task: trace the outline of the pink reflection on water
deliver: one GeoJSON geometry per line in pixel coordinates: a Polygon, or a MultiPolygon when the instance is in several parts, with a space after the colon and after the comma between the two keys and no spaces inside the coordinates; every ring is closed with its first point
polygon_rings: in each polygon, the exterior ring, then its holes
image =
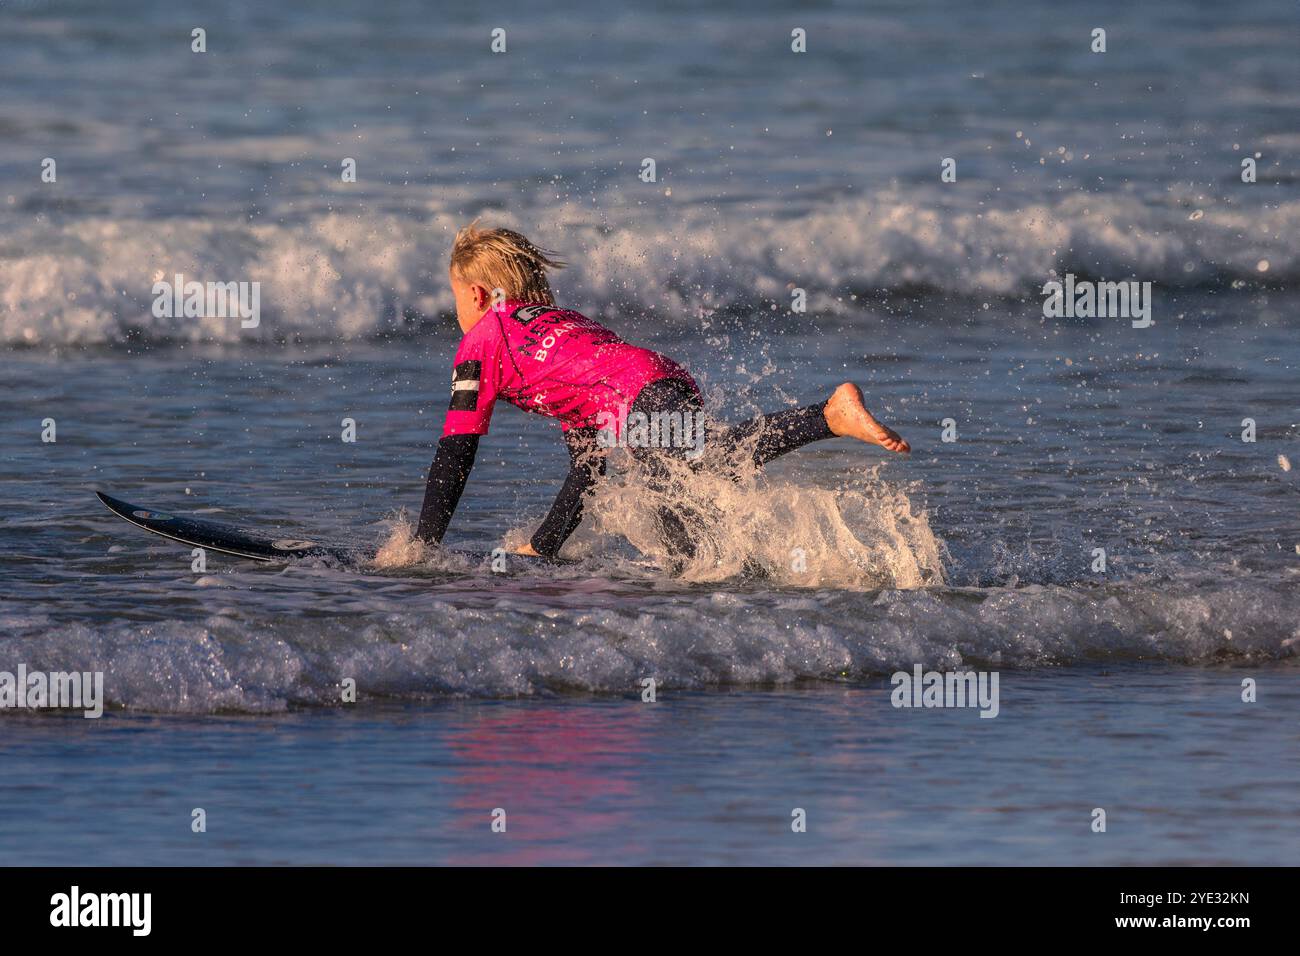
{"type": "Polygon", "coordinates": [[[590,846],[602,845],[601,859],[609,860],[610,833],[624,831],[630,860],[645,852],[634,831],[635,811],[644,804],[638,779],[653,722],[648,705],[629,700],[623,708],[522,709],[477,718],[448,740],[459,761],[459,772],[447,780],[457,792],[452,804],[459,812],[454,826],[464,834],[480,833],[476,848],[448,857],[448,864],[536,865],[591,862],[590,846]],[[492,809],[499,807],[506,811],[507,832],[498,834],[491,831],[492,809]]]}

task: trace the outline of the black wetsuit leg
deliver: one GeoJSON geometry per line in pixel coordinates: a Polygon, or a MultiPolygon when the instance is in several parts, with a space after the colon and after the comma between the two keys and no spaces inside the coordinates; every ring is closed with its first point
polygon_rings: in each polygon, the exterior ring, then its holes
{"type": "MultiPolygon", "coordinates": [[[[761,415],[731,428],[706,428],[704,456],[690,463],[692,468],[706,467],[735,473],[734,455],[741,446],[754,442],[750,458],[754,466],[759,467],[787,453],[814,441],[834,437],[826,421],[823,403],[761,415]]],[[[682,381],[665,379],[648,384],[636,397],[630,411],[646,415],[649,420],[662,413],[700,414],[704,408],[698,392],[682,381]]],[[[656,517],[660,532],[671,554],[688,559],[697,550],[685,520],[699,515],[697,509],[684,502],[676,505],[657,508],[656,517]]],[[[633,447],[630,452],[645,466],[649,488],[660,494],[672,494],[671,483],[672,468],[665,459],[687,461],[688,447],[633,447]]]]}

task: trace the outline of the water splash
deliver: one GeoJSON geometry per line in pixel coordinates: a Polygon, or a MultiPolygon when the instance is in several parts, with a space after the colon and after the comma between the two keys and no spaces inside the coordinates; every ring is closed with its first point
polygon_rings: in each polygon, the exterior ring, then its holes
{"type": "Polygon", "coordinates": [[[916,509],[906,491],[879,478],[877,467],[839,488],[806,487],[790,482],[765,480],[756,469],[742,470],[736,478],[679,466],[667,486],[657,490],[635,466],[599,486],[589,509],[593,535],[622,538],[661,567],[673,567],[676,558],[661,533],[660,509],[668,508],[681,519],[697,549],[679,568],[680,578],[691,583],[708,583],[761,574],[769,584],[792,587],[861,589],[914,588],[944,583],[943,546],[930,527],[926,511],[916,509]]]}

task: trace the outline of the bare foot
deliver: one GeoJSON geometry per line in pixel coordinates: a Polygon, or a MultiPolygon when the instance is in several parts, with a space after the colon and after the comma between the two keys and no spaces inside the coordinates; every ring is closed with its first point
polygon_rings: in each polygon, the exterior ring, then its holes
{"type": "Polygon", "coordinates": [[[895,432],[875,419],[865,407],[861,391],[855,384],[846,382],[838,387],[826,404],[824,413],[828,426],[835,435],[856,438],[865,442],[876,444],[888,450],[901,453],[910,452],[910,445],[895,432]]]}

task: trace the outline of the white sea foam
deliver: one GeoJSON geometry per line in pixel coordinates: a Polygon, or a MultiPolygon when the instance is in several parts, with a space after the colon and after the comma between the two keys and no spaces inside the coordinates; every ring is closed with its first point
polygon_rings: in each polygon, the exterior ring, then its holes
{"type": "MultiPolygon", "coordinates": [[[[799,216],[725,219],[714,209],[696,204],[611,229],[584,207],[573,203],[547,209],[544,215],[490,215],[490,221],[519,227],[573,261],[556,282],[564,301],[597,317],[630,308],[652,309],[666,321],[692,320],[703,310],[730,307],[788,308],[792,286],[808,289],[810,310],[821,313],[854,309],[853,297],[910,287],[959,296],[1034,296],[1054,271],[1152,281],[1158,291],[1236,281],[1285,284],[1300,272],[1300,201],[1254,211],[1206,202],[1202,217],[1190,222],[1185,202],[1148,205],[1126,197],[1073,194],[1034,205],[1000,208],[949,206],[888,190],[869,197],[836,201],[799,216]]],[[[353,340],[409,328],[406,317],[442,315],[452,308],[444,274],[451,237],[466,217],[433,207],[418,221],[391,214],[317,216],[297,225],[243,224],[202,220],[125,221],[88,216],[62,225],[21,225],[8,237],[0,261],[0,343],[50,346],[146,339],[237,343],[279,338],[331,341],[353,340]],[[199,281],[260,281],[264,321],[255,331],[221,318],[156,318],[151,313],[153,281],[180,272],[199,281]]]]}
{"type": "Polygon", "coordinates": [[[994,667],[1012,670],[1093,662],[1244,662],[1294,658],[1300,636],[1298,592],[1242,578],[1219,577],[1137,585],[888,591],[871,594],[842,591],[789,592],[762,596],[726,591],[677,592],[660,606],[644,600],[633,608],[573,606],[562,611],[517,594],[474,608],[431,599],[420,614],[402,613],[356,621],[341,617],[283,620],[272,626],[218,614],[203,622],[64,624],[24,636],[0,636],[0,661],[24,658],[36,665],[105,671],[105,695],[110,705],[163,713],[276,712],[297,705],[340,706],[343,679],[355,679],[363,701],[385,698],[528,695],[570,690],[634,694],[643,677],[654,677],[662,691],[734,684],[780,684],[807,678],[834,680],[882,675],[919,664],[927,668],[994,667]]]}

